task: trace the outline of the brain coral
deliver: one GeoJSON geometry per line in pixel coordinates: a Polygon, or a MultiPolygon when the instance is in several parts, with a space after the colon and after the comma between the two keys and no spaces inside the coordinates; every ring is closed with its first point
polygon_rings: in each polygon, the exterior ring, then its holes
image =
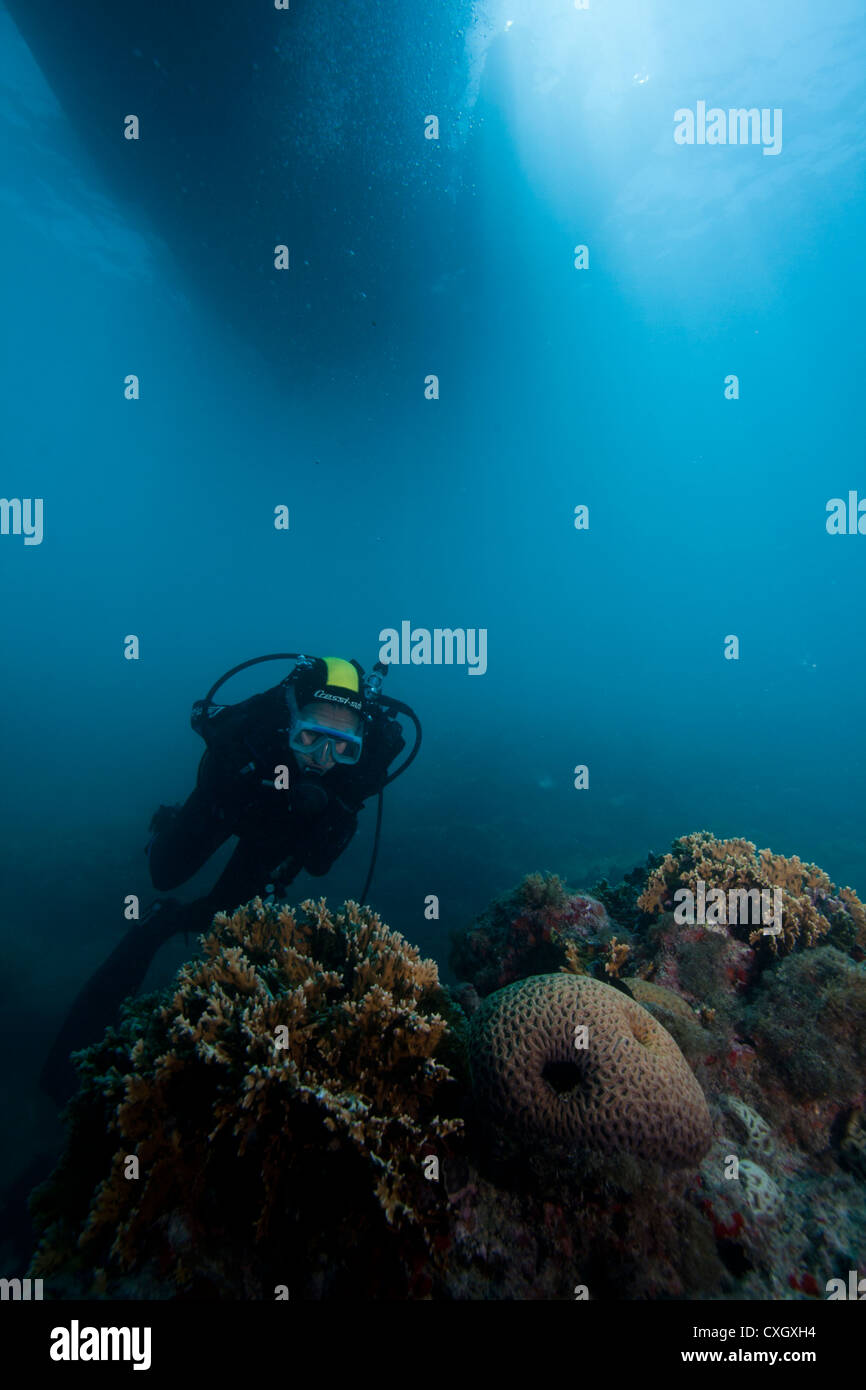
{"type": "Polygon", "coordinates": [[[669,989],[638,977],[632,976],[624,979],[634,998],[642,1005],[653,1005],[665,1011],[692,1022],[696,1020],[695,1012],[682,997],[669,989]]]}
{"type": "Polygon", "coordinates": [[[33,1269],[68,1281],[84,1297],[108,1287],[113,1296],[263,1297],[285,1284],[294,1296],[318,1297],[356,1287],[359,1267],[365,1283],[399,1295],[406,1291],[406,1251],[415,1270],[439,1223],[437,1188],[422,1175],[424,1154],[443,1154],[461,1123],[440,1113],[451,1075],[435,1056],[451,1035],[436,966],[370,911],[351,902],[333,914],[322,899],[296,909],[265,907],[258,898],[232,915],[218,914],[203,941],[204,959],[185,964],[165,996],[128,1009],[124,1023],[82,1056],[82,1087],[71,1107],[69,1145],[58,1170],[34,1199],[34,1214],[44,1233],[33,1269]]]}
{"type": "Polygon", "coordinates": [[[739,1163],[738,1180],[750,1211],[760,1221],[774,1221],[780,1216],[784,1208],[783,1194],[775,1182],[761,1166],[749,1159],[742,1159],[739,1163]]]}
{"type": "Polygon", "coordinates": [[[748,1148],[762,1156],[772,1156],[775,1150],[775,1143],[771,1127],[753,1108],[734,1095],[724,1095],[721,1102],[732,1117],[748,1148]]]}
{"type": "Polygon", "coordinates": [[[588,977],[560,974],[534,977],[509,986],[488,997],[470,1021],[470,1065],[478,1105],[493,1122],[525,1140],[564,1143],[605,1155],[627,1152],[667,1163],[692,1163],[702,1156],[710,1142],[711,1122],[703,1092],[672,1037],[645,1009],[619,990],[588,977]],[[586,1026],[585,1047],[575,1046],[585,1038],[577,1032],[580,1025],[586,1026]]]}

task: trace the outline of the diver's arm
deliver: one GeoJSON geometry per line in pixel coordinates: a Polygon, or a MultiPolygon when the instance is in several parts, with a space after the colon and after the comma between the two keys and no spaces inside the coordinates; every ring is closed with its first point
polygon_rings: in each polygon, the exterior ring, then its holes
{"type": "Polygon", "coordinates": [[[316,830],[304,854],[303,867],[313,876],[319,877],[327,874],[335,860],[344,852],[357,830],[357,813],[341,800],[333,799],[324,823],[315,822],[316,830]]]}

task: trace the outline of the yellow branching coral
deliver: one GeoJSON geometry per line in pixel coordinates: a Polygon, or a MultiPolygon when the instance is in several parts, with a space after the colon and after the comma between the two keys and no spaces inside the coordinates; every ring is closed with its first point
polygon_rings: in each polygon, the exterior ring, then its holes
{"type": "Polygon", "coordinates": [[[440,1113],[452,1075],[434,1056],[450,1032],[436,966],[370,910],[349,902],[333,914],[323,901],[305,901],[299,909],[266,907],[257,899],[231,915],[219,914],[203,942],[203,958],[183,966],[161,1007],[145,1020],[131,1008],[122,1027],[84,1055],[82,1092],[73,1104],[70,1145],[65,1161],[35,1203],[46,1232],[33,1268],[48,1271],[67,1261],[117,1274],[156,1268],[180,1290],[232,1296],[273,1279],[289,1283],[290,1265],[307,1281],[322,1252],[305,1249],[305,1240],[327,1233],[334,1270],[360,1256],[365,1230],[376,1249],[395,1241],[425,1249],[437,1231],[437,1184],[423,1180],[424,1155],[443,1154],[462,1123],[440,1113]],[[104,1165],[88,1160],[96,1182],[77,1207],[68,1200],[70,1173],[80,1166],[89,1143],[104,1165]],[[139,1180],[128,1180],[128,1156],[137,1159],[139,1180]]]}
{"type": "Polygon", "coordinates": [[[681,888],[697,894],[699,882],[725,893],[780,889],[782,907],[781,932],[774,935],[757,926],[748,931],[748,940],[754,945],[765,940],[774,954],[815,945],[833,929],[839,929],[840,941],[866,949],[866,908],[851,888],[837,889],[823,870],[794,856],[788,859],[767,849],[757,850],[753,843],[741,838],[718,840],[704,830],[673,841],[672,850],[650,874],[637,906],[647,912],[659,912],[672,902],[674,893],[681,888]]]}
{"type": "Polygon", "coordinates": [[[565,962],[560,968],[560,972],[578,975],[586,975],[588,972],[575,943],[573,942],[567,942],[565,946],[565,962]]]}
{"type": "Polygon", "coordinates": [[[630,947],[627,943],[619,942],[614,935],[608,944],[607,959],[604,968],[606,973],[615,979],[630,953],[630,947]]]}

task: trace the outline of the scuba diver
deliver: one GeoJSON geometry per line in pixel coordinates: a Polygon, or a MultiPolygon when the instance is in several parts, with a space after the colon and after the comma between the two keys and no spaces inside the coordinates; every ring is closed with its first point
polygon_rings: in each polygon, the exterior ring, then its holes
{"type": "Polygon", "coordinates": [[[146,849],[153,886],[162,893],[190,879],[232,835],[239,840],[223,872],[208,895],[186,904],[172,898],[158,899],[127,933],[79,993],[44,1065],[39,1084],[60,1105],[78,1084],[69,1054],[93,1041],[114,1018],[120,1002],[139,987],[158,948],[178,933],[205,932],[216,912],[233,910],[257,895],[280,898],[302,868],[316,877],[325,875],[356,833],[358,814],[368,797],[379,795],[374,848],[361,902],[367,897],[378,849],[384,786],[408,768],[420,749],[421,725],[410,707],[380,693],[387,667],[378,661],[368,677],[356,661],[281,653],[249,660],[227,672],[193,708],[191,725],[206,743],[193,791],[183,805],[160,805],[151,822],[152,837],[146,849]],[[229,678],[248,667],[269,660],[297,660],[294,670],[274,687],[234,705],[215,705],[213,695],[229,678]],[[406,745],[396,715],[407,715],[415,725],[415,743],[408,757],[389,775],[388,767],[406,745]]]}

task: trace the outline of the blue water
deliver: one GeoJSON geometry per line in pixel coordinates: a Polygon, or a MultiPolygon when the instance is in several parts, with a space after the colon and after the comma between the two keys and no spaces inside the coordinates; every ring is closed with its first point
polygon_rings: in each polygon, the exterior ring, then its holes
{"type": "MultiPolygon", "coordinates": [[[[862,608],[866,537],[826,533],[827,501],[866,487],[863,459],[864,32],[856,3],[693,4],[493,0],[487,7],[442,2],[416,20],[409,5],[362,3],[225,14],[210,28],[202,5],[152,7],[146,27],[124,33],[121,13],[59,57],[51,17],[1,14],[3,497],[44,499],[43,543],[1,535],[2,625],[3,1103],[18,1141],[11,1168],[41,1142],[51,1109],[34,1088],[43,1054],[73,994],[123,931],[123,896],[152,897],[143,850],[153,809],[190,793],[202,745],[188,725],[189,708],[228,667],[266,651],[301,650],[374,662],[386,627],[487,629],[488,671],[405,664],[388,674],[386,690],[416,708],[425,732],[419,760],[388,792],[372,903],[446,969],[449,935],[530,870],[554,869],[578,886],[620,874],[677,836],[703,827],[818,862],[834,880],[866,893],[862,608]],[[674,143],[674,112],[697,104],[782,110],[782,150],[674,143]],[[122,140],[123,116],[142,111],[142,140],[122,140]],[[290,244],[291,271],[273,271],[273,245],[290,244]],[[440,113],[440,141],[424,141],[424,118],[440,113]],[[124,377],[139,374],[141,400],[124,400],[124,377]],[[276,505],[290,507],[289,532],[272,528],[276,505]],[[140,637],[140,660],[123,659],[126,634],[140,637]],[[440,897],[440,920],[424,920],[426,895],[440,897]],[[589,789],[573,788],[576,765],[589,766],[589,789]],[[573,268],[575,246],[589,247],[589,269],[573,268]],[[428,374],[439,376],[439,400],[424,399],[428,374]],[[589,530],[574,529],[577,505],[589,507],[589,530]],[[739,637],[739,660],[724,659],[727,635],[739,637]],[[739,377],[739,400],[724,398],[728,374],[739,377]]],[[[293,889],[339,901],[360,893],[371,851],[375,807],[368,804],[356,839],[325,880],[298,878],[293,889]]],[[[238,700],[285,674],[276,664],[238,678],[222,695],[238,700]]],[[[183,890],[191,898],[212,884],[230,846],[183,890]]],[[[162,952],[150,981],[164,980],[185,953],[178,943],[162,952]]]]}

